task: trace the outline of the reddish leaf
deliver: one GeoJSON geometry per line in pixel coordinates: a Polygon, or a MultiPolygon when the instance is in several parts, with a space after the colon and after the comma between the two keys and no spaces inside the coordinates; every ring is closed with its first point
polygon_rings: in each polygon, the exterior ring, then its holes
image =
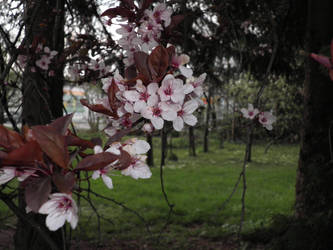
{"type": "Polygon", "coordinates": [[[67,150],[67,146],[65,142],[65,137],[61,134],[54,128],[49,126],[35,126],[31,128],[35,137],[38,143],[41,147],[42,149],[56,164],[65,169],[68,168],[69,159],[69,155],[67,150]]]}
{"type": "Polygon", "coordinates": [[[65,135],[69,125],[71,123],[74,113],[67,115],[59,118],[53,121],[53,122],[49,124],[49,126],[54,128],[57,132],[63,135],[65,135]]]}
{"type": "Polygon", "coordinates": [[[119,159],[119,156],[108,152],[103,152],[101,153],[88,156],[79,162],[75,170],[81,170],[88,171],[97,170],[102,168],[119,159]]]}
{"type": "Polygon", "coordinates": [[[25,141],[27,142],[31,141],[35,141],[35,139],[32,133],[32,130],[26,125],[24,125],[22,129],[22,133],[25,141]]]}
{"type": "MultiPolygon", "coordinates": [[[[112,110],[115,111],[118,109],[118,108],[117,104],[118,100],[116,96],[116,94],[119,90],[119,89],[113,77],[111,84],[108,89],[108,96],[109,104],[112,110]]],[[[115,113],[113,113],[113,117],[116,118],[118,118],[118,115],[115,113]]]]}
{"type": "Polygon", "coordinates": [[[85,99],[80,99],[81,104],[86,107],[95,112],[100,113],[111,116],[115,118],[118,116],[111,111],[112,110],[107,109],[104,105],[100,104],[89,104],[89,102],[85,99]]]}
{"type": "Polygon", "coordinates": [[[136,77],[137,76],[136,69],[135,65],[132,65],[128,67],[125,70],[125,78],[128,79],[132,79],[136,77]]]}
{"type": "Polygon", "coordinates": [[[42,161],[43,159],[43,153],[39,145],[36,141],[30,141],[19,148],[14,150],[9,153],[2,159],[1,164],[3,166],[27,166],[34,165],[35,161],[42,161]]]}
{"type": "Polygon", "coordinates": [[[125,17],[129,19],[133,19],[135,15],[132,11],[126,8],[122,7],[117,7],[108,9],[101,14],[101,17],[106,16],[110,17],[108,18],[113,18],[117,16],[125,17]]]}
{"type": "Polygon", "coordinates": [[[149,70],[148,61],[149,55],[145,53],[140,51],[134,53],[134,57],[135,65],[139,73],[143,75],[145,78],[150,79],[151,79],[151,75],[149,70]]]}
{"type": "Polygon", "coordinates": [[[171,33],[173,30],[174,29],[184,20],[185,16],[186,15],[175,15],[171,17],[171,21],[170,25],[166,28],[166,32],[169,33],[171,33]]]}
{"type": "Polygon", "coordinates": [[[324,66],[329,69],[333,68],[333,66],[329,58],[325,56],[319,55],[312,53],[309,55],[315,60],[324,66]]]}
{"type": "Polygon", "coordinates": [[[132,158],[130,154],[127,152],[123,150],[121,150],[121,153],[119,161],[116,165],[117,165],[117,169],[122,170],[127,168],[131,163],[132,158]]]}
{"type": "Polygon", "coordinates": [[[0,147],[2,147],[9,151],[11,151],[20,147],[24,144],[23,140],[21,136],[21,135],[14,131],[10,130],[6,128],[2,125],[0,125],[0,147]]]}
{"type": "Polygon", "coordinates": [[[56,172],[55,172],[52,177],[52,179],[55,185],[60,192],[70,194],[75,184],[75,174],[72,172],[68,172],[64,175],[60,173],[56,172]]]}
{"type": "Polygon", "coordinates": [[[31,209],[36,213],[38,213],[38,211],[42,204],[44,204],[48,199],[48,197],[51,192],[51,181],[50,177],[46,176],[47,177],[35,178],[30,178],[25,189],[25,199],[27,206],[31,209]]]}
{"type": "Polygon", "coordinates": [[[149,67],[153,80],[154,80],[163,76],[164,76],[169,65],[169,55],[167,50],[162,46],[157,46],[152,52],[149,57],[148,59],[148,63],[149,67]]]}
{"type": "Polygon", "coordinates": [[[173,46],[169,46],[167,49],[167,50],[169,57],[169,61],[171,61],[173,56],[175,55],[175,47],[173,46]]]}
{"type": "Polygon", "coordinates": [[[67,146],[78,146],[84,148],[92,148],[96,145],[93,142],[86,140],[80,138],[72,134],[70,134],[65,136],[65,141],[67,146]]]}

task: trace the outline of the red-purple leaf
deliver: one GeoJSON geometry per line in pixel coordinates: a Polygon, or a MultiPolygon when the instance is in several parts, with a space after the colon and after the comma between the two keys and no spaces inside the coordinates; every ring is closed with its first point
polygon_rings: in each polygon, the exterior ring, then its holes
{"type": "Polygon", "coordinates": [[[116,93],[120,90],[115,82],[114,78],[113,77],[111,84],[108,89],[108,98],[109,104],[112,110],[114,111],[113,116],[113,117],[117,119],[118,117],[118,116],[115,111],[119,108],[118,107],[117,104],[118,100],[116,96],[116,93]]]}
{"type": "Polygon", "coordinates": [[[116,165],[117,165],[117,169],[122,170],[127,168],[131,163],[132,159],[131,155],[127,152],[123,150],[121,150],[121,153],[119,161],[116,165]]]}
{"type": "Polygon", "coordinates": [[[325,56],[319,55],[312,53],[310,55],[311,59],[312,58],[324,66],[329,69],[332,69],[333,67],[333,66],[329,58],[325,56]]]}
{"type": "Polygon", "coordinates": [[[14,150],[9,153],[3,158],[1,162],[0,162],[2,166],[29,166],[34,165],[35,161],[42,161],[43,159],[43,153],[39,145],[36,141],[30,141],[21,147],[14,150]]]}
{"type": "Polygon", "coordinates": [[[114,162],[119,159],[119,156],[108,152],[103,152],[101,153],[100,153],[88,156],[79,162],[75,170],[81,170],[88,171],[97,170],[102,168],[105,167],[113,162],[114,162]]]}
{"type": "Polygon", "coordinates": [[[75,184],[75,174],[72,172],[68,172],[64,175],[60,173],[56,172],[55,172],[52,177],[53,182],[57,188],[60,192],[70,194],[75,184]]]}
{"type": "Polygon", "coordinates": [[[183,15],[175,15],[171,17],[171,21],[170,25],[166,28],[166,32],[169,33],[171,33],[173,29],[174,29],[184,20],[185,16],[183,15]]]}
{"type": "Polygon", "coordinates": [[[89,104],[89,102],[85,99],[80,99],[81,104],[86,107],[95,112],[100,113],[114,117],[114,118],[117,117],[111,110],[107,109],[104,105],[100,104],[89,104]]]}
{"type": "Polygon", "coordinates": [[[149,56],[148,60],[148,64],[152,77],[153,81],[154,80],[163,76],[164,76],[169,65],[169,55],[167,50],[162,46],[157,46],[152,52],[149,56]]]}
{"type": "Polygon", "coordinates": [[[134,53],[134,57],[135,65],[137,69],[140,74],[144,75],[145,78],[150,79],[151,79],[151,77],[148,64],[148,58],[149,58],[148,54],[147,54],[143,52],[139,51],[134,53]]]}
{"type": "Polygon", "coordinates": [[[0,147],[2,147],[9,151],[11,151],[20,147],[24,144],[23,140],[21,136],[21,135],[14,131],[10,130],[6,128],[2,125],[0,125],[0,147]]]}
{"type": "Polygon", "coordinates": [[[126,79],[132,79],[136,77],[137,76],[136,69],[135,65],[132,65],[128,67],[125,70],[125,75],[126,79]]]}
{"type": "Polygon", "coordinates": [[[63,135],[65,135],[69,125],[71,123],[74,113],[67,115],[59,118],[53,121],[53,122],[49,124],[49,126],[54,128],[57,132],[63,135]]]}
{"type": "Polygon", "coordinates": [[[113,18],[117,16],[125,17],[129,19],[131,19],[136,15],[132,11],[126,8],[122,7],[117,7],[108,9],[101,14],[101,17],[106,16],[110,17],[108,18],[113,18]]]}
{"type": "Polygon", "coordinates": [[[96,145],[93,142],[86,140],[80,138],[72,134],[70,134],[65,136],[65,141],[67,146],[78,146],[84,148],[92,148],[96,145]]]}
{"type": "Polygon", "coordinates": [[[47,177],[33,178],[29,178],[27,185],[25,188],[25,199],[27,206],[31,209],[36,213],[38,213],[39,208],[48,200],[48,197],[51,192],[51,181],[50,177],[46,176],[47,177]]]}
{"type": "Polygon", "coordinates": [[[67,150],[67,146],[65,141],[65,137],[52,127],[48,126],[36,126],[32,127],[33,134],[41,148],[56,164],[65,169],[69,168],[68,167],[69,159],[69,155],[67,150]]]}

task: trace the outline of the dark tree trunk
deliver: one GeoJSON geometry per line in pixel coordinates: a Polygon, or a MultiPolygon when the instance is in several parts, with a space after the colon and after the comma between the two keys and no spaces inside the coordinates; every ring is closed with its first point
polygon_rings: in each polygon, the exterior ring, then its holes
{"type": "MultiPolygon", "coordinates": [[[[48,124],[51,120],[63,115],[63,105],[62,101],[63,91],[63,65],[59,63],[54,63],[50,64],[50,68],[54,69],[55,75],[51,77],[44,71],[38,68],[33,60],[29,60],[23,76],[23,110],[22,114],[23,122],[31,126],[39,124],[48,124]],[[33,66],[36,68],[36,73],[30,71],[33,66]]],[[[27,0],[25,6],[26,26],[26,37],[28,46],[36,42],[41,43],[45,46],[47,46],[52,50],[58,51],[58,55],[62,53],[64,46],[64,6],[65,0],[49,0],[35,1],[27,0]],[[37,10],[37,14],[33,20],[34,14],[37,10]]],[[[41,250],[50,249],[50,243],[45,241],[31,225],[22,220],[18,220],[17,230],[15,234],[15,249],[20,250],[41,250]]],[[[58,245],[58,249],[65,249],[65,241],[61,229],[55,232],[49,232],[45,226],[45,216],[32,213],[27,214],[29,219],[40,224],[40,228],[44,229],[54,241],[58,245]]],[[[24,214],[26,206],[23,195],[22,189],[19,196],[19,208],[24,214]]]]}
{"type": "Polygon", "coordinates": [[[253,131],[252,129],[250,130],[249,131],[250,134],[248,135],[247,148],[247,159],[246,157],[247,162],[251,162],[252,152],[253,136],[253,131]]]}
{"type": "MultiPolygon", "coordinates": [[[[300,155],[297,173],[296,194],[296,217],[301,221],[307,221],[309,234],[298,241],[308,238],[311,239],[306,241],[307,249],[333,249],[333,241],[331,234],[333,227],[332,209],[333,207],[333,174],[332,141],[333,103],[332,92],[333,94],[333,83],[329,78],[327,74],[319,64],[312,60],[308,60],[307,64],[305,85],[304,92],[304,113],[300,155]]],[[[333,0],[327,0],[318,1],[314,0],[309,0],[308,11],[308,28],[307,47],[306,51],[317,53],[321,53],[323,49],[328,47],[333,37],[333,0]]]]}
{"type": "Polygon", "coordinates": [[[195,140],[194,128],[193,126],[189,126],[189,155],[192,156],[196,156],[195,140]]]}
{"type": "MultiPolygon", "coordinates": [[[[319,212],[324,213],[333,208],[333,193],[332,148],[330,148],[332,138],[333,106],[333,100],[332,96],[333,90],[333,82],[329,78],[326,72],[324,73],[321,66],[313,60],[309,60],[307,66],[304,93],[304,113],[300,156],[297,174],[296,197],[296,215],[299,217],[307,217],[319,212]]],[[[332,25],[333,21],[333,1],[329,0],[323,0],[321,1],[309,0],[308,39],[308,47],[307,51],[316,53],[320,53],[322,49],[328,47],[333,37],[333,29],[332,25]]]]}
{"type": "Polygon", "coordinates": [[[165,166],[165,162],[167,155],[167,127],[165,123],[165,126],[162,128],[161,133],[161,166],[165,166]]]}
{"type": "Polygon", "coordinates": [[[236,117],[235,104],[233,104],[232,115],[232,120],[231,135],[231,139],[234,143],[236,140],[235,132],[236,126],[236,117]]]}
{"type": "Polygon", "coordinates": [[[209,137],[208,139],[209,132],[209,128],[210,124],[209,123],[210,119],[211,107],[210,99],[211,99],[212,86],[210,86],[209,89],[207,100],[206,118],[205,119],[204,137],[204,146],[203,150],[204,152],[208,152],[209,148],[209,137]]]}
{"type": "Polygon", "coordinates": [[[147,133],[149,134],[146,135],[146,139],[150,146],[150,150],[147,153],[147,163],[150,167],[154,167],[154,163],[153,146],[153,138],[152,134],[147,133]]]}

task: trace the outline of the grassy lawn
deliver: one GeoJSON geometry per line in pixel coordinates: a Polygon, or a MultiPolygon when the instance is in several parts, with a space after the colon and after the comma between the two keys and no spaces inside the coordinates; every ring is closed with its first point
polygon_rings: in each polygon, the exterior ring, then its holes
{"type": "MultiPolygon", "coordinates": [[[[209,153],[204,153],[198,148],[198,157],[189,157],[187,148],[183,148],[184,138],[174,138],[173,143],[174,147],[173,151],[178,157],[178,161],[167,161],[164,171],[164,179],[165,187],[170,203],[174,204],[174,211],[169,224],[163,235],[163,240],[168,241],[185,242],[187,237],[203,237],[215,240],[228,234],[237,232],[241,211],[241,184],[231,200],[224,209],[220,210],[222,204],[232,191],[241,170],[245,145],[226,143],[224,149],[219,149],[216,142],[212,139],[209,153]]],[[[159,138],[154,141],[155,151],[155,163],[156,167],[152,169],[153,175],[150,180],[134,180],[116,173],[112,177],[114,185],[114,190],[107,190],[101,181],[93,181],[91,184],[94,190],[99,193],[123,203],[143,216],[150,227],[152,234],[147,233],[144,225],[137,216],[109,201],[97,199],[96,207],[101,214],[111,220],[113,224],[109,222],[101,220],[102,234],[103,238],[141,239],[156,238],[167,219],[169,210],[161,191],[159,172],[159,138]]],[[[267,226],[271,222],[272,216],[278,214],[291,215],[293,210],[295,181],[298,152],[298,145],[276,145],[271,147],[266,155],[264,153],[265,145],[254,145],[253,150],[253,160],[247,167],[246,215],[243,232],[248,232],[260,227],[267,226]]],[[[87,203],[82,202],[81,229],[76,232],[89,238],[96,238],[97,224],[94,215],[87,203]]]]}
{"type": "MultiPolygon", "coordinates": [[[[174,212],[170,218],[170,223],[163,232],[162,242],[168,244],[176,244],[180,248],[184,248],[188,238],[206,238],[213,241],[237,231],[241,212],[241,184],[231,200],[224,209],[220,210],[222,204],[232,191],[241,170],[245,146],[240,144],[225,143],[224,149],[219,149],[217,141],[211,140],[210,153],[203,153],[198,145],[197,157],[189,157],[187,148],[184,148],[184,138],[174,138],[173,143],[174,147],[173,151],[178,157],[178,161],[167,161],[164,171],[165,190],[168,196],[170,203],[174,204],[174,212]]],[[[155,152],[155,165],[152,178],[147,180],[137,180],[121,175],[116,171],[112,177],[114,186],[114,190],[108,190],[100,180],[91,180],[91,188],[98,193],[122,203],[139,213],[150,227],[151,235],[147,232],[145,224],[134,214],[112,202],[91,196],[98,212],[108,220],[101,220],[101,231],[102,241],[115,239],[130,240],[134,239],[140,242],[156,240],[167,219],[169,210],[161,191],[159,172],[159,137],[154,140],[155,152]]],[[[252,156],[253,161],[247,165],[246,215],[243,232],[249,232],[257,228],[269,225],[273,215],[279,214],[288,215],[292,214],[295,196],[294,192],[299,145],[273,145],[265,155],[265,145],[254,145],[252,156]]],[[[81,200],[81,211],[79,228],[73,232],[74,237],[89,239],[96,239],[98,234],[98,226],[95,214],[87,202],[81,200]]],[[[6,215],[6,209],[0,202],[1,215],[6,215]]]]}

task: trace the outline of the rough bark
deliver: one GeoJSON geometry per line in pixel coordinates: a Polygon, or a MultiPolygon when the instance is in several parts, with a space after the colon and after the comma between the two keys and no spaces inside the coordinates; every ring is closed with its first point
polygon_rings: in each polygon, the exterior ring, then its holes
{"type": "Polygon", "coordinates": [[[207,105],[205,121],[204,136],[204,145],[203,150],[204,152],[208,152],[209,148],[209,139],[208,137],[209,133],[209,129],[210,123],[209,125],[211,109],[211,105],[210,101],[212,92],[212,86],[210,86],[209,89],[209,91],[207,99],[207,105]]]}
{"type": "MultiPolygon", "coordinates": [[[[23,110],[22,114],[23,122],[30,126],[49,123],[51,120],[63,115],[63,105],[62,101],[63,91],[63,65],[53,65],[55,70],[55,76],[51,77],[37,69],[35,73],[31,72],[31,66],[35,66],[35,62],[31,60],[28,64],[23,75],[23,110]]],[[[26,30],[32,30],[26,33],[27,45],[33,44],[37,40],[44,43],[44,46],[48,46],[52,50],[56,50],[61,55],[64,45],[64,0],[51,0],[33,1],[29,0],[25,2],[26,30]],[[38,13],[35,19],[31,19],[32,13],[36,11],[38,7],[38,13]]],[[[15,236],[15,249],[24,250],[33,249],[35,250],[50,249],[50,244],[42,238],[38,232],[27,222],[19,219],[15,236]]],[[[36,223],[40,224],[40,228],[50,236],[56,243],[59,249],[65,249],[65,240],[60,230],[53,232],[48,231],[45,226],[45,216],[32,213],[26,215],[36,223]]],[[[19,196],[19,207],[21,211],[25,213],[26,206],[23,195],[22,189],[19,196]]]]}
{"type": "Polygon", "coordinates": [[[154,162],[153,145],[153,136],[151,134],[147,134],[146,137],[146,139],[150,146],[150,150],[147,153],[147,163],[150,167],[154,167],[154,162]]]}
{"type": "Polygon", "coordinates": [[[189,155],[192,156],[196,156],[195,140],[194,129],[194,127],[193,126],[189,126],[189,155]]]}
{"type": "MultiPolygon", "coordinates": [[[[333,249],[333,241],[331,234],[333,227],[333,219],[332,215],[333,201],[333,183],[332,142],[333,100],[332,96],[333,90],[333,85],[325,69],[316,62],[309,59],[306,68],[306,77],[304,91],[304,113],[300,155],[297,173],[295,213],[297,221],[302,223],[292,234],[293,240],[298,244],[295,249],[333,249]]],[[[315,1],[317,0],[309,0],[308,11],[309,12],[308,23],[307,51],[320,54],[324,48],[328,47],[333,36],[333,30],[332,26],[333,16],[333,2],[329,0],[315,1]]]]}

